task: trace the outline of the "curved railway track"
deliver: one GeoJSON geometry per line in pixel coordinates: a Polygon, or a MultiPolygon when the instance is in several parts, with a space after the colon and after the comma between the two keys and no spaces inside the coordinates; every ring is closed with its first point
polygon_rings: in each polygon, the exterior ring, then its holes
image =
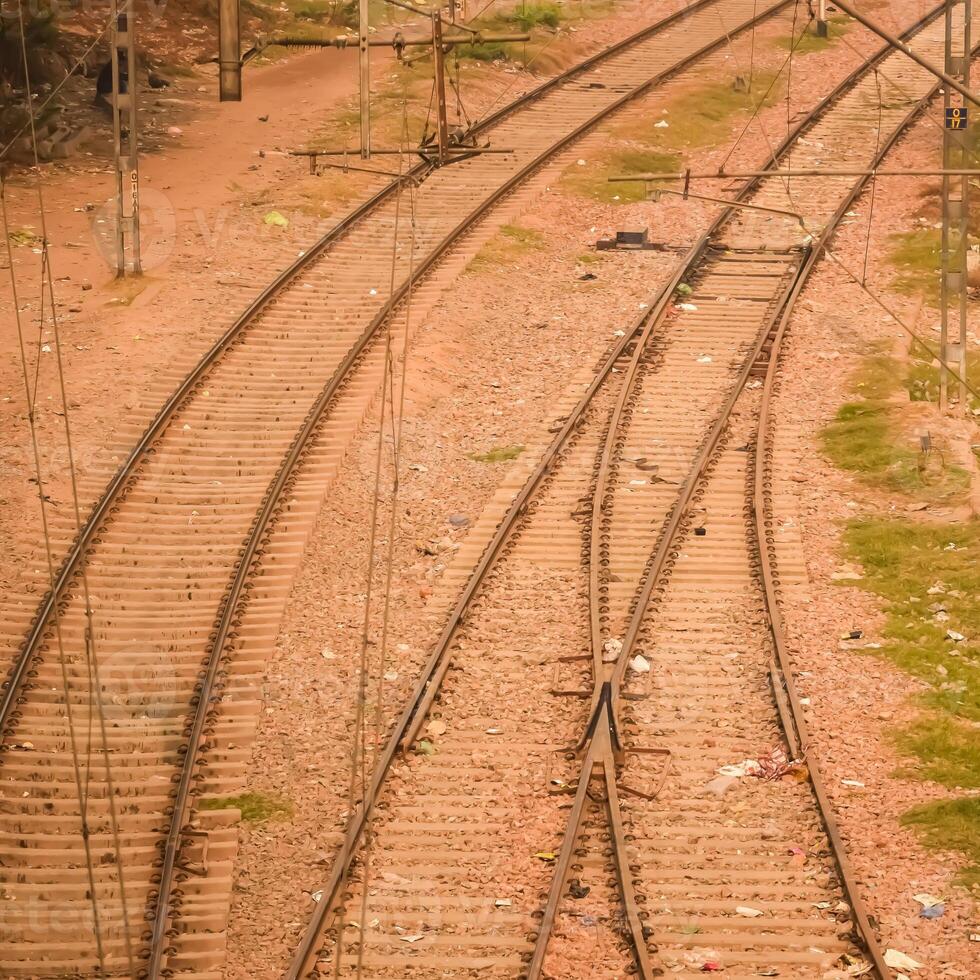
{"type": "MultiPolygon", "coordinates": [[[[769,412],[779,347],[802,285],[865,181],[836,177],[790,182],[774,173],[746,184],[684,261],[666,290],[606,358],[499,523],[430,656],[414,696],[396,721],[287,976],[440,977],[455,976],[562,977],[699,976],[715,962],[731,977],[822,976],[841,961],[883,979],[890,976],[842,845],[792,681],[772,540],[769,412]],[[780,752],[807,765],[805,779],[717,778],[721,767],[780,752]],[[672,302],[681,281],[693,288],[682,304],[672,302]]],[[[874,168],[939,88],[933,78],[899,53],[883,49],[823,100],[774,154],[773,171],[790,156],[795,167],[874,168]],[[901,85],[879,106],[875,69],[901,85]]],[[[935,10],[904,35],[913,48],[934,60],[942,54],[943,29],[935,10]]]]}
{"type": "MultiPolygon", "coordinates": [[[[237,790],[254,723],[262,666],[307,528],[342,452],[342,436],[363,414],[382,335],[409,289],[409,254],[415,252],[414,282],[421,281],[487,213],[550,158],[615,110],[753,23],[784,7],[788,0],[700,0],[546,84],[483,122],[477,132],[514,152],[476,158],[439,172],[419,163],[406,178],[421,182],[420,203],[433,218],[412,240],[408,221],[396,222],[397,185],[389,185],[348,217],[270,286],[187,375],[172,377],[176,387],[118,469],[94,474],[108,483],[38,607],[33,583],[48,577],[46,565],[28,568],[29,586],[4,602],[3,638],[10,667],[1,699],[3,814],[0,843],[5,910],[0,969],[6,976],[123,975],[160,976],[164,970],[208,977],[219,967],[236,836],[233,828],[192,808],[198,795],[237,790]],[[118,826],[122,860],[117,860],[113,826],[118,826]],[[389,288],[391,254],[398,256],[389,288]]],[[[69,522],[53,523],[53,538],[68,545],[74,532],[69,522]]]]}

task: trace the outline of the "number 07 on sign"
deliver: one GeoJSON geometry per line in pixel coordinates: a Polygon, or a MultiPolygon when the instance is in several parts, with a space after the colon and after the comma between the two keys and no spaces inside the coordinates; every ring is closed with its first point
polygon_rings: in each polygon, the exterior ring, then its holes
{"type": "Polygon", "coordinates": [[[945,110],[945,128],[952,130],[966,130],[968,123],[968,109],[965,107],[947,107],[945,110]]]}

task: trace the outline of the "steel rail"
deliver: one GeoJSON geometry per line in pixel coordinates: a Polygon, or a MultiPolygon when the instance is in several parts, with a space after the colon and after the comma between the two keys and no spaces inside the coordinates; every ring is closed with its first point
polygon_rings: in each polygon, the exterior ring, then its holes
{"type": "MultiPolygon", "coordinates": [[[[403,181],[421,182],[435,167],[427,161],[420,161],[401,178],[391,181],[343,218],[275,278],[253,301],[202,357],[160,409],[123,462],[92,509],[58,570],[53,587],[41,602],[21,649],[0,686],[0,737],[4,736],[28,673],[31,661],[42,641],[58,602],[71,586],[73,578],[102,525],[117,504],[126,497],[127,487],[146,461],[149,450],[194,391],[202,386],[208,373],[266,307],[331,246],[359,225],[389,199],[403,181]]],[[[700,0],[689,7],[658,21],[607,47],[507,104],[474,126],[472,132],[479,135],[590,68],[676,23],[683,18],[719,2],[715,0],[700,0]]],[[[776,13],[781,6],[768,12],[766,17],[776,13]]]]}
{"type": "MultiPolygon", "coordinates": [[[[549,942],[570,870],[574,845],[585,813],[585,789],[598,765],[606,773],[608,814],[615,862],[620,869],[628,866],[621,815],[609,796],[610,772],[624,748],[619,739],[618,700],[623,678],[642,625],[652,591],[671,558],[677,533],[683,528],[685,512],[730,419],[731,413],[768,339],[772,336],[758,432],[766,426],[780,345],[800,293],[821,254],[839,228],[840,222],[873,173],[862,171],[820,235],[819,241],[808,250],[793,278],[763,324],[714,423],[678,493],[641,584],[610,684],[605,683],[602,659],[600,612],[598,601],[598,523],[606,502],[616,428],[635,382],[634,360],[616,402],[602,452],[593,502],[590,550],[590,610],[594,688],[588,726],[577,749],[585,752],[576,793],[526,980],[536,980],[541,976],[549,942]]],[[[793,678],[772,564],[775,552],[768,539],[766,464],[772,449],[757,452],[753,508],[768,621],[776,656],[770,670],[776,706],[792,757],[800,757],[807,749],[805,720],[793,678]]],[[[807,755],[814,796],[862,944],[879,978],[887,980],[891,974],[856,884],[817,764],[807,755]]],[[[848,76],[789,133],[773,156],[772,170],[754,172],[732,202],[739,202],[763,180],[781,176],[777,162],[798,138],[895,48],[888,44],[848,76]]],[[[650,980],[653,976],[640,920],[629,906],[632,878],[619,874],[638,976],[650,980]]],[[[878,150],[871,166],[875,169],[939,90],[939,85],[915,105],[878,150]]],[[[943,8],[936,8],[903,32],[902,37],[910,39],[942,14],[943,8]]],[[[707,238],[733,217],[734,207],[717,217],[707,238]]],[[[690,278],[703,254],[703,247],[686,263],[685,278],[690,278]]]]}
{"type": "MultiPolygon", "coordinates": [[[[351,820],[314,914],[286,974],[287,980],[298,980],[310,970],[320,941],[335,910],[342,887],[375,802],[400,745],[414,742],[450,665],[447,648],[463,622],[473,598],[527,506],[555,462],[566,439],[580,422],[600,385],[615,363],[647,322],[662,315],[674,291],[695,260],[702,256],[712,237],[733,214],[732,207],[719,214],[662,291],[652,309],[644,312],[612,351],[517,496],[505,514],[455,606],[423,670],[416,689],[392,730],[364,795],[351,820]]],[[[775,152],[778,158],[784,151],[862,76],[888,55],[892,48],[885,46],[859,66],[794,127],[775,152]]],[[[778,304],[766,330],[761,331],[756,351],[746,358],[732,405],[760,354],[779,310],[778,304]]],[[[943,7],[936,8],[903,32],[903,36],[911,36],[941,14],[943,7]]],[[[746,181],[735,200],[750,193],[763,180],[761,176],[746,181]]],[[[724,429],[724,423],[717,425],[714,442],[724,429]]],[[[663,74],[674,74],[676,66],[663,74]]],[[[681,509],[674,508],[679,520],[681,509]]],[[[794,288],[791,282],[786,293],[794,288]]],[[[693,493],[694,481],[689,482],[693,493]]]]}
{"type": "MultiPolygon", "coordinates": [[[[336,395],[342,390],[352,371],[399,305],[457,240],[487,214],[492,207],[552,157],[608,117],[653,87],[724,43],[733,32],[729,31],[630,90],[556,141],[508,179],[458,223],[418,265],[411,276],[395,290],[344,357],[310,409],[264,495],[260,509],[240,552],[231,584],[225,593],[192,701],[194,712],[189,734],[185,736],[178,751],[184,756],[172,805],[167,808],[170,817],[156,892],[149,899],[156,908],[146,916],[153,921],[145,976],[157,980],[164,968],[176,873],[185,817],[189,814],[198,748],[205,730],[211,705],[216,701],[215,686],[227,642],[240,613],[238,608],[260,547],[279,508],[279,503],[336,395]]],[[[618,51],[718,0],[706,0],[667,18],[608,49],[618,51]]],[[[743,22],[734,33],[741,32],[780,11],[791,0],[786,0],[743,22]]],[[[536,97],[557,83],[553,80],[530,94],[536,97]]],[[[565,79],[586,69],[581,65],[559,77],[565,79]]],[[[402,182],[390,184],[381,193],[389,196],[402,182]]],[[[592,65],[609,56],[605,51],[589,60],[592,65]]],[[[498,113],[480,125],[485,127],[502,115],[498,113]]],[[[501,112],[508,115],[514,108],[508,107],[501,112]]]]}
{"type": "MultiPolygon", "coordinates": [[[[773,653],[770,669],[771,681],[783,728],[793,755],[806,761],[812,788],[840,876],[856,919],[863,923],[862,936],[870,923],[865,903],[854,887],[854,875],[819,765],[809,750],[809,734],[789,652],[789,639],[780,607],[775,548],[771,538],[772,519],[769,515],[771,481],[767,478],[772,451],[770,436],[772,405],[782,345],[794,311],[795,303],[812,269],[837,232],[841,220],[868,182],[870,175],[862,175],[812,248],[775,333],[765,378],[757,421],[751,511],[759,559],[760,577],[773,653]]],[[[875,162],[880,163],[898,140],[941,90],[941,83],[937,83],[882,146],[875,162]]],[[[886,980],[893,975],[877,943],[868,949],[879,977],[886,980]]],[[[980,52],[979,43],[973,47],[973,54],[980,52]]]]}

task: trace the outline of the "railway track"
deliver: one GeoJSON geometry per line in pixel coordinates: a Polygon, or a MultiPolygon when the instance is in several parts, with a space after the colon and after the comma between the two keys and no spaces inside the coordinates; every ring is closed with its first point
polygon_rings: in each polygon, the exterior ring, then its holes
{"type": "Polygon", "coordinates": [[[67,555],[58,569],[39,562],[26,569],[24,590],[3,600],[2,655],[10,666],[0,703],[2,733],[0,880],[6,912],[0,942],[0,971],[6,976],[133,975],[159,977],[164,970],[211,978],[220,967],[237,834],[229,814],[195,811],[197,797],[238,791],[259,703],[258,684],[296,564],[322,495],[373,392],[383,336],[413,282],[419,292],[455,245],[540,166],[611,113],[747,26],[783,8],[788,0],[701,0],[567,72],[482,122],[477,133],[514,152],[477,157],[440,172],[420,163],[409,173],[429,221],[413,234],[408,222],[396,220],[397,184],[387,187],[349,216],[270,286],[190,372],[176,366],[161,373],[156,393],[163,404],[140,436],[91,474],[92,486],[106,486],[79,535],[71,520],[51,519],[53,552],[67,555]],[[38,604],[38,581],[52,586],[38,604]]]}
{"type": "MultiPolygon", "coordinates": [[[[863,187],[864,179],[832,177],[791,182],[775,174],[748,182],[684,261],[667,289],[610,353],[502,517],[426,665],[416,693],[395,724],[287,975],[440,978],[451,976],[551,977],[694,976],[723,967],[726,977],[823,976],[834,967],[890,977],[843,848],[796,696],[778,604],[782,570],[774,568],[769,400],[778,379],[778,350],[796,299],[823,247],[863,187]],[[779,778],[723,773],[747,759],[761,759],[779,778]],[[671,297],[681,281],[692,287],[681,303],[671,297]]],[[[937,90],[936,80],[901,54],[880,51],[809,115],[774,154],[773,164],[858,170],[876,166],[937,90]]],[[[943,27],[935,10],[905,34],[913,48],[932,60],[942,53],[943,27]]]]}

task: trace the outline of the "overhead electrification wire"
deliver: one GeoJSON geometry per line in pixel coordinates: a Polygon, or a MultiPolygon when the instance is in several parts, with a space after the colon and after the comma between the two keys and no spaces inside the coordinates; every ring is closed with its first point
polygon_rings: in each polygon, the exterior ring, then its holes
{"type": "MultiPolygon", "coordinates": [[[[43,301],[46,291],[49,301],[58,382],[62,406],[67,458],[76,529],[80,534],[82,521],[71,431],[71,424],[63,355],[50,259],[46,212],[41,175],[33,97],[27,50],[23,0],[19,0],[18,11],[21,56],[25,82],[25,95],[33,156],[41,233],[41,329],[43,329],[43,301]]],[[[81,570],[85,623],[85,652],[88,671],[89,707],[89,760],[91,760],[92,709],[94,705],[98,717],[106,782],[106,792],[115,859],[122,917],[122,932],[130,976],[136,977],[136,968],[131,936],[123,857],[115,795],[115,788],[105,716],[98,656],[96,650],[92,607],[86,569],[83,562],[81,570]]],[[[86,791],[78,790],[83,837],[87,838],[88,783],[91,775],[91,763],[86,772],[86,791]]],[[[48,532],[45,525],[45,538],[52,590],[54,586],[52,557],[48,532]]],[[[70,691],[66,688],[66,717],[71,714],[70,691]]],[[[38,472],[39,488],[43,501],[43,487],[40,468],[38,472]]],[[[34,405],[30,415],[33,435],[34,405]]],[[[60,623],[60,616],[56,611],[56,621],[60,623]]],[[[42,351],[39,344],[38,361],[42,351]]]]}
{"type": "MultiPolygon", "coordinates": [[[[870,251],[873,217],[877,183],[877,174],[873,173],[871,179],[871,186],[867,227],[862,274],[862,285],[866,282],[870,251]]],[[[874,73],[878,103],[875,152],[874,160],[878,158],[881,141],[881,136],[883,113],[883,103],[879,73],[876,66],[874,73]]]]}
{"type": "MultiPolygon", "coordinates": [[[[381,497],[381,484],[385,437],[385,411],[388,395],[391,367],[392,323],[386,331],[377,446],[375,454],[374,476],[367,549],[365,602],[361,633],[354,723],[351,737],[350,772],[348,791],[348,819],[353,819],[358,780],[360,775],[360,806],[366,808],[367,773],[367,695],[370,672],[371,619],[373,604],[375,577],[374,570],[381,497]]],[[[389,289],[389,297],[394,297],[398,258],[402,194],[404,182],[401,178],[404,169],[407,134],[407,103],[403,111],[403,131],[398,160],[399,176],[395,199],[389,289]]],[[[339,914],[333,968],[335,980],[340,976],[346,916],[339,914]]],[[[358,946],[357,969],[360,976],[366,925],[363,919],[358,924],[360,939],[358,946]]],[[[365,837],[370,847],[371,828],[367,825],[365,837]]]]}
{"type": "MultiPolygon", "coordinates": [[[[46,504],[46,498],[34,404],[34,393],[31,389],[26,348],[12,247],[6,195],[7,182],[0,174],[0,204],[10,272],[12,296],[27,409],[27,413],[34,464],[49,584],[52,593],[55,587],[55,573],[46,504]]],[[[79,799],[80,829],[89,887],[89,894],[93,917],[93,936],[100,968],[105,973],[105,954],[103,944],[101,916],[95,878],[91,844],[82,784],[81,765],[63,637],[59,605],[54,604],[55,631],[66,711],[66,717],[76,790],[79,799]]],[[[41,356],[40,345],[37,357],[41,356]]]]}
{"type": "MultiPolygon", "coordinates": [[[[396,403],[395,390],[395,365],[393,343],[393,324],[386,334],[385,355],[385,378],[388,388],[387,400],[383,394],[379,423],[379,456],[383,450],[385,401],[389,408],[392,445],[392,486],[384,563],[385,569],[381,631],[378,647],[377,686],[375,697],[374,728],[374,743],[371,762],[374,768],[380,753],[384,723],[384,684],[386,668],[386,655],[390,624],[401,465],[401,449],[411,323],[411,303],[414,279],[416,220],[414,187],[409,186],[410,224],[408,267],[408,287],[405,304],[402,352],[402,365],[399,396],[396,403]]],[[[357,978],[361,980],[365,945],[364,932],[367,918],[374,835],[370,823],[370,815],[366,815],[368,824],[363,862],[361,909],[361,942],[358,947],[357,978]]],[[[391,288],[394,289],[394,279],[398,239],[393,255],[391,288]]],[[[407,142],[407,105],[402,144],[402,155],[407,142]]]]}

